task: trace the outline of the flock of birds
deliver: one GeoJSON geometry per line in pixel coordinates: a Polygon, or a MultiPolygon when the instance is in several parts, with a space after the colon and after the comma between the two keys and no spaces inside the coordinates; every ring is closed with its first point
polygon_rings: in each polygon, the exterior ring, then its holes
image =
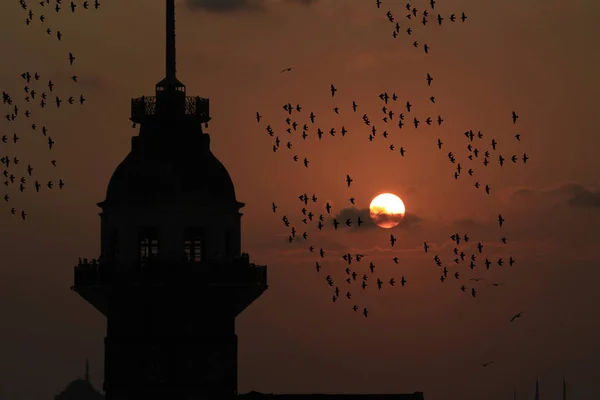
{"type": "MultiPolygon", "coordinates": [[[[4,120],[9,125],[19,118],[26,117],[30,122],[31,131],[39,131],[47,139],[48,149],[52,150],[54,142],[46,126],[38,126],[34,121],[36,112],[31,110],[36,102],[41,109],[53,104],[59,109],[64,101],[71,105],[78,103],[82,106],[86,100],[83,95],[57,96],[53,80],[43,80],[38,72],[25,71],[20,75],[25,83],[22,96],[12,95],[2,90],[2,103],[8,108],[4,120]]],[[[432,260],[435,266],[441,269],[439,280],[443,283],[450,279],[458,282],[460,290],[476,299],[477,294],[476,283],[486,281],[483,277],[464,278],[460,268],[472,271],[481,264],[486,271],[493,267],[513,266],[517,261],[511,256],[493,259],[484,255],[485,242],[472,239],[468,234],[455,232],[449,238],[453,244],[453,258],[450,262],[443,261],[439,254],[433,255],[432,260]]],[[[380,290],[385,287],[404,287],[409,282],[404,275],[397,277],[384,277],[375,271],[376,265],[371,261],[366,265],[367,255],[347,253],[340,255],[346,265],[343,277],[335,277],[328,271],[323,273],[325,282],[332,288],[332,302],[338,302],[342,298],[346,299],[354,311],[367,317],[370,311],[365,307],[355,303],[353,293],[364,290],[371,286],[380,290]]],[[[308,225],[314,224],[321,231],[328,223],[335,231],[341,226],[351,227],[354,223],[359,228],[364,222],[359,216],[355,221],[349,217],[344,221],[338,220],[339,215],[332,214],[333,206],[328,202],[318,207],[316,194],[302,193],[298,198],[302,202],[301,217],[305,229],[298,230],[286,215],[282,215],[281,219],[286,228],[290,229],[287,239],[290,243],[301,240],[307,241],[307,250],[317,255],[314,268],[318,274],[325,268],[324,261],[329,252],[308,242],[308,225]],[[317,207],[311,210],[308,203],[317,207]]],[[[401,129],[406,125],[411,125],[417,130],[421,124],[442,126],[444,119],[441,115],[414,115],[410,100],[399,102],[399,97],[394,93],[383,92],[378,96],[382,103],[380,119],[385,124],[383,129],[378,130],[372,120],[373,116],[363,113],[361,119],[369,131],[365,137],[372,143],[377,137],[391,141],[392,137],[390,132],[393,127],[401,129]]],[[[526,153],[504,155],[496,152],[498,143],[494,137],[486,141],[481,131],[468,130],[464,132],[466,147],[469,153],[467,164],[459,162],[452,150],[447,153],[448,162],[453,166],[452,178],[459,180],[465,171],[470,178],[474,176],[476,162],[486,167],[495,160],[501,167],[506,163],[526,163],[529,158],[526,153]]],[[[24,191],[35,169],[29,164],[19,172],[14,170],[20,163],[13,150],[22,138],[16,133],[6,133],[7,127],[0,130],[0,154],[5,154],[0,159],[4,168],[3,174],[5,188],[17,187],[20,192],[24,191]]],[[[308,115],[309,123],[300,122],[294,115],[300,116],[303,106],[288,102],[282,106],[287,115],[285,119],[288,136],[299,131],[302,141],[315,134],[319,141],[325,136],[352,135],[345,126],[323,130],[315,125],[318,117],[312,110],[308,115]]],[[[446,20],[452,22],[467,20],[466,13],[434,16],[435,0],[429,0],[430,10],[425,9],[420,12],[407,1],[406,21],[419,20],[424,27],[431,17],[439,26],[446,20]]],[[[79,6],[84,9],[99,8],[99,0],[64,3],[60,0],[54,0],[53,11],[60,12],[65,7],[74,13],[79,6]]],[[[37,19],[44,25],[47,20],[42,10],[34,13],[25,0],[19,0],[21,7],[27,11],[26,26],[30,25],[37,19]]],[[[389,10],[386,15],[389,22],[394,24],[392,35],[395,40],[403,30],[409,36],[413,35],[415,27],[409,26],[405,29],[389,10]]],[[[269,123],[265,128],[269,136],[273,137],[273,152],[279,151],[283,142],[269,123]]],[[[404,146],[390,143],[387,148],[403,157],[410,153],[404,146]]],[[[474,180],[473,186],[489,195],[492,189],[490,184],[474,180]]],[[[291,159],[309,168],[310,159],[292,152],[291,159]]],[[[54,188],[53,180],[43,184],[34,179],[33,186],[38,193],[42,187],[54,188]]],[[[45,32],[61,41],[63,36],[60,30],[48,27],[45,32]]],[[[11,214],[20,214],[24,221],[27,215],[25,211],[10,207],[11,214]]],[[[435,79],[429,72],[423,77],[429,88],[435,79]]],[[[423,244],[423,253],[432,254],[432,247],[426,240],[423,244]]],[[[360,115],[358,102],[354,101],[348,108],[360,115]]],[[[53,8],[50,0],[39,1],[39,7],[53,8]]],[[[444,151],[444,142],[438,137],[435,145],[439,151],[444,151]]],[[[334,100],[338,88],[333,83],[328,90],[334,100]]],[[[394,247],[397,241],[393,233],[389,235],[389,246],[394,247]]],[[[501,229],[505,222],[504,216],[498,214],[498,224],[501,229]]],[[[70,52],[67,59],[71,68],[76,59],[70,52]]],[[[354,180],[348,173],[345,180],[349,189],[354,180]]],[[[331,111],[339,116],[341,108],[335,104],[331,111]]],[[[6,192],[2,198],[11,205],[11,196],[6,192]]],[[[511,119],[515,125],[519,116],[513,110],[511,119]]],[[[425,53],[429,53],[430,45],[424,42],[422,48],[425,53]]],[[[287,149],[292,151],[292,140],[285,139],[287,149]]],[[[257,111],[255,120],[260,124],[263,116],[257,111]]],[[[498,242],[507,245],[508,239],[502,235],[498,242]]],[[[520,311],[511,318],[510,323],[523,315],[520,311]]],[[[70,77],[73,83],[78,84],[78,76],[74,74],[70,77]]],[[[436,104],[436,97],[432,94],[428,99],[431,103],[436,104]]],[[[419,40],[413,40],[413,48],[420,48],[419,40]]],[[[57,184],[61,190],[65,184],[61,177],[57,184]]],[[[400,263],[399,257],[395,256],[391,260],[395,265],[400,263]]],[[[273,201],[272,212],[277,213],[278,205],[273,201]]],[[[503,283],[491,282],[489,286],[500,287],[503,283]]],[[[280,72],[291,72],[294,67],[288,67],[280,72]]],[[[379,10],[383,1],[376,0],[376,5],[379,10]]],[[[520,134],[516,133],[513,140],[520,141],[520,134]]],[[[349,197],[350,204],[355,205],[354,197],[349,197]]],[[[494,362],[489,361],[480,365],[484,367],[494,362]]],[[[56,168],[56,160],[51,160],[50,164],[56,168]]]]}
{"type": "MultiPolygon", "coordinates": [[[[480,276],[465,278],[465,271],[485,270],[489,271],[492,266],[500,268],[506,265],[512,267],[517,260],[512,256],[493,258],[485,254],[484,249],[488,244],[504,246],[508,244],[508,238],[502,234],[496,243],[485,243],[481,240],[477,241],[468,234],[455,232],[447,238],[453,243],[452,256],[444,262],[439,254],[432,254],[432,247],[426,240],[421,247],[425,253],[431,256],[434,265],[440,269],[440,282],[444,283],[447,279],[452,278],[460,284],[459,288],[461,292],[470,294],[475,299],[477,295],[476,284],[485,284],[486,278],[480,276]]],[[[302,193],[297,197],[301,204],[300,214],[302,229],[298,229],[286,214],[281,216],[281,221],[285,227],[289,229],[286,240],[291,244],[298,241],[304,241],[307,250],[316,256],[315,269],[318,274],[325,266],[324,261],[328,257],[329,251],[310,242],[309,237],[310,226],[315,226],[321,232],[325,227],[338,231],[346,227],[359,229],[365,222],[361,217],[340,219],[341,213],[335,214],[332,203],[319,204],[319,197],[315,194],[302,193]]],[[[345,298],[352,301],[352,291],[351,287],[340,290],[342,284],[358,286],[355,290],[365,290],[372,281],[379,291],[385,286],[395,286],[397,282],[403,287],[409,282],[404,275],[384,278],[374,272],[376,267],[373,261],[369,261],[368,255],[345,253],[340,256],[347,265],[343,278],[333,278],[330,272],[325,275],[325,282],[333,288],[332,301],[336,302],[344,291],[345,298]]],[[[389,247],[394,248],[398,240],[392,232],[389,236],[389,247]]],[[[501,213],[497,215],[497,222],[500,229],[504,226],[505,220],[501,213]]],[[[346,186],[351,189],[354,178],[346,174],[346,186]]],[[[395,254],[389,261],[398,266],[402,260],[395,254]]],[[[273,201],[270,208],[276,215],[279,206],[273,201]]],[[[504,283],[492,282],[486,286],[495,287],[503,286],[504,283]]],[[[347,199],[352,206],[356,205],[354,196],[347,199]]],[[[361,309],[365,318],[369,312],[366,306],[361,309]]],[[[353,303],[352,308],[355,312],[362,308],[353,303]]],[[[512,322],[523,313],[518,313],[509,321],[512,322]]],[[[335,267],[328,271],[336,271],[335,267]]]]}
{"type": "MultiPolygon", "coordinates": [[[[377,271],[391,268],[380,268],[364,254],[342,254],[343,263],[347,264],[342,275],[338,277],[333,276],[337,268],[327,269],[324,261],[332,255],[336,260],[339,252],[331,251],[310,242],[309,235],[311,225],[322,231],[325,227],[337,231],[343,228],[359,229],[366,222],[359,217],[342,219],[339,212],[336,216],[331,203],[319,204],[317,194],[302,193],[297,197],[301,202],[298,225],[294,223],[288,215],[281,215],[281,220],[288,232],[287,239],[289,244],[303,240],[308,251],[316,256],[314,267],[317,273],[323,274],[325,282],[332,288],[331,301],[335,303],[343,301],[355,312],[361,312],[365,318],[370,314],[369,309],[356,303],[354,293],[375,286],[379,291],[385,287],[403,287],[409,283],[405,275],[385,277],[377,271]]],[[[448,258],[439,254],[432,254],[437,246],[430,245],[427,241],[423,241],[423,252],[431,256],[433,264],[440,269],[440,282],[455,281],[460,291],[476,299],[480,285],[496,287],[505,285],[499,282],[487,282],[485,277],[471,275],[476,271],[488,271],[492,268],[512,267],[517,261],[512,255],[497,257],[484,251],[488,244],[495,248],[508,245],[507,236],[500,234],[496,244],[474,239],[467,233],[453,232],[448,238],[452,243],[452,255],[448,258]]],[[[355,100],[346,106],[349,113],[359,115],[368,131],[362,133],[369,142],[379,140],[384,142],[389,151],[398,153],[401,158],[412,153],[403,145],[396,144],[392,129],[407,129],[407,124],[416,130],[423,124],[440,127],[444,121],[442,115],[415,115],[411,100],[401,100],[396,93],[383,92],[378,95],[382,108],[379,117],[361,112],[359,102],[355,100]],[[375,120],[384,122],[382,129],[375,125],[375,120]]],[[[467,159],[460,161],[455,153],[447,150],[441,137],[434,141],[436,151],[445,153],[452,170],[451,179],[471,178],[473,187],[482,190],[489,196],[492,192],[492,183],[478,181],[475,172],[495,162],[501,167],[508,163],[527,163],[529,156],[525,153],[500,154],[497,138],[489,138],[480,131],[466,130],[464,134],[465,146],[468,152],[467,159]]],[[[356,134],[344,126],[323,129],[318,126],[319,116],[315,110],[305,111],[303,105],[287,102],[282,105],[285,115],[285,133],[280,137],[272,125],[263,121],[260,111],[255,114],[256,123],[264,125],[267,133],[273,140],[272,151],[276,153],[282,149],[289,152],[291,160],[302,164],[308,169],[311,162],[308,156],[298,154],[292,141],[293,135],[299,135],[298,140],[306,141],[309,137],[316,137],[317,142],[328,136],[351,136],[356,134]]],[[[430,11],[423,9],[421,23],[426,26],[435,6],[435,0],[429,1],[430,11]]],[[[402,28],[391,12],[387,11],[386,16],[395,26],[392,36],[396,39],[402,28]]],[[[418,19],[418,10],[406,2],[407,20],[418,19]]],[[[463,11],[458,18],[456,14],[450,14],[447,19],[452,22],[459,20],[465,22],[468,18],[463,11]]],[[[434,77],[429,73],[425,73],[423,79],[429,88],[434,87],[434,77]]],[[[337,116],[343,111],[344,107],[333,103],[330,112],[337,116]]],[[[335,101],[338,88],[332,83],[329,88],[330,97],[335,101]]],[[[496,218],[500,229],[505,225],[505,219],[500,212],[496,218]]],[[[347,187],[351,188],[354,179],[348,173],[345,178],[347,187]]],[[[397,240],[393,233],[389,235],[389,246],[394,247],[397,240]]],[[[514,110],[511,115],[512,123],[516,125],[519,116],[514,110]]],[[[513,322],[522,316],[523,312],[518,312],[508,320],[513,322]]],[[[519,143],[522,135],[516,132],[511,139],[519,143]]],[[[437,105],[435,95],[430,94],[427,101],[437,105]]],[[[438,13],[436,21],[441,26],[445,18],[438,13]]],[[[389,260],[395,264],[402,263],[397,255],[389,260]]],[[[278,213],[278,206],[274,201],[271,205],[273,213],[278,213]]],[[[424,53],[429,53],[430,45],[423,44],[424,53]]],[[[407,27],[406,34],[413,35],[413,27],[407,27]]],[[[288,67],[279,72],[292,72],[294,67],[288,67]]],[[[356,198],[350,197],[349,202],[354,207],[356,198]]],[[[376,0],[376,7],[381,9],[382,1],[376,0]]],[[[412,47],[419,48],[419,42],[415,39],[412,47]]],[[[494,362],[489,361],[481,364],[484,368],[494,362]]]]}
{"type": "MultiPolygon", "coordinates": [[[[47,126],[36,121],[36,117],[40,115],[42,109],[59,108],[69,105],[78,105],[83,106],[87,99],[81,94],[75,94],[61,95],[52,79],[43,78],[41,73],[33,71],[24,71],[20,75],[24,85],[22,94],[16,94],[2,89],[2,104],[5,108],[3,115],[4,126],[0,128],[0,160],[2,168],[3,186],[7,191],[13,188],[17,191],[22,193],[29,187],[39,193],[42,188],[53,189],[56,185],[60,190],[65,186],[65,182],[62,178],[58,178],[56,184],[53,179],[43,183],[35,179],[34,171],[39,168],[22,162],[16,154],[16,146],[24,141],[37,140],[34,135],[40,132],[40,138],[44,138],[47,143],[48,150],[52,152],[55,142],[47,126]],[[31,133],[16,134],[14,126],[21,120],[25,121],[31,133]]],[[[84,1],[79,4],[72,2],[63,5],[61,0],[55,0],[54,7],[49,0],[39,1],[39,10],[34,11],[25,0],[19,0],[19,4],[26,12],[26,26],[31,26],[36,19],[41,24],[47,24],[47,19],[44,13],[45,9],[60,12],[63,6],[74,12],[79,5],[86,10],[92,6],[96,9],[101,5],[97,0],[92,3],[84,1]]],[[[9,210],[12,215],[19,215],[24,221],[28,215],[24,209],[18,209],[12,200],[13,196],[6,191],[2,196],[4,202],[9,205],[9,210]]],[[[49,35],[55,34],[58,41],[62,41],[63,35],[60,30],[47,27],[45,32],[49,35]]],[[[64,57],[69,68],[73,68],[76,59],[71,51],[64,57]]],[[[74,86],[79,83],[77,74],[71,74],[70,81],[74,86]]],[[[51,159],[47,166],[52,168],[57,167],[56,159],[51,159]]]]}

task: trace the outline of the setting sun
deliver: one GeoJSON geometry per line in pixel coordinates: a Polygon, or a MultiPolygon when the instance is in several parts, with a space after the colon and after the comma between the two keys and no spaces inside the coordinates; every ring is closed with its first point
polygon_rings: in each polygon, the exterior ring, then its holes
{"type": "Polygon", "coordinates": [[[380,227],[388,229],[397,226],[402,220],[405,214],[405,205],[399,197],[390,193],[384,193],[377,196],[371,201],[369,209],[371,219],[380,227]]]}

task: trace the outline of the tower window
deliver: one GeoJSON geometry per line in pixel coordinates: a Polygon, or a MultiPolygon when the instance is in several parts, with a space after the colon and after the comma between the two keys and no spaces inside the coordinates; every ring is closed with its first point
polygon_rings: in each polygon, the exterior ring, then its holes
{"type": "Polygon", "coordinates": [[[119,244],[118,229],[115,228],[112,232],[111,239],[111,244],[113,255],[118,255],[119,251],[119,244]]]}
{"type": "Polygon", "coordinates": [[[204,243],[202,231],[198,228],[189,228],[185,230],[184,245],[186,260],[189,262],[201,262],[203,257],[203,243],[204,243]]]}
{"type": "Polygon", "coordinates": [[[224,237],[225,243],[225,254],[227,255],[231,255],[232,253],[232,237],[231,230],[227,229],[225,233],[225,239],[224,237]]]}
{"type": "Polygon", "coordinates": [[[159,245],[158,240],[158,231],[154,228],[143,228],[140,233],[139,238],[139,252],[140,260],[142,263],[148,259],[154,257],[158,256],[159,245]]]}

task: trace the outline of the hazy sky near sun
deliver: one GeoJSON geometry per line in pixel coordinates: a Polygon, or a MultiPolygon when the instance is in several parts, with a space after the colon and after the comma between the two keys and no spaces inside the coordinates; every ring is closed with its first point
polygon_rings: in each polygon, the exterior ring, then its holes
{"type": "MultiPolygon", "coordinates": [[[[558,399],[563,374],[572,386],[571,400],[590,398],[600,392],[596,370],[600,361],[598,267],[600,208],[598,130],[600,3],[586,0],[508,0],[500,2],[468,0],[437,0],[434,13],[447,17],[442,26],[406,20],[404,2],[387,0],[377,10],[375,0],[263,1],[188,0],[177,3],[177,74],[189,94],[211,98],[211,150],[227,166],[243,208],[243,248],[256,263],[269,265],[269,290],[239,317],[239,390],[284,393],[335,392],[425,392],[426,399],[505,399],[516,389],[524,397],[532,395],[536,376],[540,378],[544,399],[558,399]],[[359,229],[322,230],[302,224],[300,193],[320,198],[306,207],[318,215],[329,201],[337,217],[363,215],[372,198],[383,191],[398,194],[407,206],[407,219],[392,231],[399,240],[393,250],[388,243],[389,233],[368,223],[359,229]],[[367,254],[362,270],[373,260],[382,279],[407,277],[406,287],[353,289],[353,301],[372,310],[368,319],[354,313],[351,300],[331,301],[332,290],[314,268],[316,256],[307,250],[310,244],[329,251],[323,265],[344,286],[342,253],[367,254]],[[442,283],[432,259],[436,253],[452,266],[454,257],[449,236],[458,231],[473,238],[464,251],[470,256],[477,241],[484,241],[490,259],[514,257],[518,263],[486,271],[479,257],[476,269],[442,283]],[[487,168],[473,160],[474,176],[454,179],[455,168],[446,155],[451,150],[463,167],[470,168],[464,130],[484,132],[481,151],[495,138],[505,159],[526,152],[530,162],[499,165],[495,156],[487,168]],[[400,96],[387,107],[406,114],[406,126],[383,122],[379,94],[384,91],[400,96]],[[290,118],[311,128],[307,141],[287,133],[283,103],[304,107],[290,118]],[[286,214],[299,232],[308,231],[309,241],[290,244],[280,215],[286,214]],[[474,276],[484,276],[475,300],[458,288],[474,276]],[[401,35],[393,40],[387,9],[401,22],[401,35]],[[372,143],[361,117],[366,112],[378,131],[372,143]],[[264,129],[270,123],[283,145],[273,153],[273,140],[264,129]],[[467,23],[449,23],[448,15],[467,13],[467,23]],[[473,187],[475,179],[492,187],[491,196],[473,187]],[[426,126],[424,119],[440,115],[445,123],[426,126]],[[310,160],[309,169],[291,159],[294,154],[310,160]],[[510,316],[524,310],[523,318],[509,325],[510,316]],[[507,219],[500,231],[496,221],[499,212],[507,219]],[[415,107],[410,115],[402,106],[408,99],[415,107]],[[414,114],[422,123],[416,131],[410,122],[414,114]],[[319,126],[326,133],[320,142],[314,133],[319,126]],[[339,89],[334,99],[328,91],[332,82],[339,89]],[[421,248],[425,240],[433,247],[426,255],[421,248]],[[428,72],[435,78],[430,88],[424,79],[428,72]],[[307,116],[312,110],[318,116],[313,126],[307,116]],[[514,126],[511,119],[513,109],[521,116],[514,126]],[[357,210],[350,210],[349,197],[355,197],[357,210]],[[354,178],[351,189],[346,186],[346,173],[354,178]],[[445,142],[442,152],[435,147],[439,137],[445,142]],[[276,216],[270,211],[273,200],[279,205],[276,216]],[[359,104],[358,113],[351,113],[352,100],[359,104]],[[339,131],[343,125],[349,131],[342,140],[339,131]],[[404,31],[410,25],[415,30],[411,38],[404,31]],[[264,118],[259,124],[254,117],[258,110],[264,118]],[[492,282],[506,283],[500,287],[487,287],[492,282]],[[496,360],[484,369],[479,363],[496,360]]],[[[60,97],[85,95],[86,105],[36,110],[35,123],[47,126],[56,143],[50,154],[41,133],[31,131],[29,122],[0,122],[0,136],[16,133],[23,138],[17,145],[0,143],[0,155],[18,155],[17,179],[29,163],[40,181],[65,179],[64,190],[5,190],[12,202],[0,204],[0,340],[5,344],[0,359],[0,389],[7,399],[50,398],[83,372],[84,358],[90,357],[94,384],[102,386],[105,319],[69,289],[77,257],[98,257],[100,235],[97,202],[102,201],[112,172],[130,150],[131,137],[138,134],[129,121],[130,98],[154,94],[154,84],[164,77],[164,1],[103,2],[99,10],[55,11],[31,1],[34,13],[45,12],[47,21],[25,25],[25,13],[16,0],[0,2],[0,86],[24,108],[22,71],[40,72],[39,93],[51,78],[60,97]],[[11,206],[28,213],[26,222],[9,213],[11,206]],[[45,32],[47,26],[64,34],[62,42],[45,32]],[[68,80],[73,73],[81,77],[78,86],[68,80]],[[68,52],[76,56],[75,66],[68,66],[68,52]]],[[[422,10],[428,2],[415,0],[414,6],[422,10]]]]}

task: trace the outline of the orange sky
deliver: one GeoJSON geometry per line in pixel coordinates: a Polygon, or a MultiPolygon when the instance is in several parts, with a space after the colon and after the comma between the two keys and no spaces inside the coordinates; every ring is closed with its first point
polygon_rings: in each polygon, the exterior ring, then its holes
{"type": "MultiPolygon", "coordinates": [[[[468,13],[467,23],[422,24],[406,20],[404,2],[386,0],[379,11],[372,0],[319,0],[309,6],[266,0],[261,10],[212,13],[177,6],[178,76],[190,94],[211,98],[211,148],[231,173],[243,211],[243,247],[255,262],[269,265],[269,290],[239,317],[239,390],[284,393],[333,392],[425,392],[426,399],[507,399],[515,388],[522,397],[532,396],[536,376],[540,378],[544,399],[558,399],[563,374],[572,386],[571,399],[592,398],[600,389],[595,371],[600,360],[597,279],[600,208],[597,108],[600,94],[599,55],[594,37],[599,37],[600,3],[583,0],[508,0],[501,2],[466,0],[437,0],[436,14],[468,13]],[[360,230],[303,228],[298,197],[303,192],[320,197],[310,210],[320,215],[327,200],[338,213],[352,196],[363,210],[377,193],[388,191],[401,196],[414,220],[393,230],[398,242],[392,251],[387,241],[390,232],[364,226],[360,230]],[[406,276],[407,286],[355,291],[356,302],[372,310],[368,319],[354,313],[349,299],[331,303],[332,290],[314,269],[315,256],[308,251],[309,244],[327,249],[332,257],[322,261],[343,286],[343,253],[362,253],[375,263],[382,278],[406,276]],[[475,271],[464,270],[464,279],[483,275],[476,300],[461,291],[454,277],[442,284],[432,258],[435,253],[453,265],[451,234],[459,231],[485,243],[490,259],[515,257],[515,266],[485,270],[480,259],[475,271]],[[475,189],[465,171],[457,181],[446,154],[451,151],[467,167],[464,130],[483,131],[483,150],[494,137],[503,156],[526,153],[531,157],[527,165],[509,162],[501,169],[494,156],[487,168],[475,162],[475,177],[493,188],[490,197],[475,189]],[[401,99],[390,106],[397,114],[409,99],[422,126],[384,126],[378,93],[395,91],[401,99]],[[287,133],[282,103],[302,104],[304,110],[291,116],[302,126],[312,110],[325,134],[320,142],[312,129],[306,141],[287,133]],[[308,242],[289,245],[280,214],[286,214],[299,231],[309,232],[308,242]],[[389,9],[405,28],[414,26],[413,39],[403,33],[394,41],[385,13],[389,9]],[[284,143],[275,154],[265,128],[270,123],[284,143]],[[373,143],[368,141],[369,130],[360,119],[366,112],[379,131],[373,143]],[[440,114],[443,126],[425,126],[424,119],[440,114]],[[430,55],[412,47],[412,40],[431,46],[430,55]],[[309,169],[292,161],[293,154],[310,159],[309,169]],[[496,222],[499,211],[507,219],[501,231],[496,222]],[[427,255],[420,248],[425,239],[433,247],[427,255]],[[333,100],[328,89],[332,82],[339,89],[333,100]],[[435,78],[430,88],[424,80],[428,71],[435,78]],[[513,109],[521,116],[514,126],[510,118],[513,109]],[[343,140],[339,135],[342,124],[350,131],[343,140]],[[355,99],[360,110],[354,115],[349,107],[355,99]],[[345,185],[346,173],[354,178],[351,189],[345,185]],[[272,200],[280,206],[275,217],[270,209],[272,200]],[[403,159],[396,151],[401,145],[408,151],[403,159]],[[436,148],[437,137],[444,141],[443,152],[436,148]],[[264,116],[259,125],[254,118],[257,110],[264,116]],[[508,322],[520,310],[524,318],[508,322]],[[278,73],[288,66],[296,67],[289,73],[278,73]],[[487,287],[492,282],[506,283],[500,287],[487,287]],[[497,243],[504,234],[510,244],[497,243]],[[495,360],[485,369],[479,363],[495,360]],[[284,148],[291,136],[292,150],[284,148]],[[335,126],[335,138],[326,133],[335,126]]],[[[27,69],[55,82],[60,96],[85,94],[86,106],[51,108],[36,113],[36,124],[47,126],[55,143],[50,155],[45,142],[23,122],[0,122],[0,136],[15,132],[23,138],[18,145],[0,143],[0,155],[18,155],[22,168],[31,163],[40,181],[65,179],[65,189],[18,192],[10,187],[11,203],[0,204],[0,316],[0,339],[4,344],[0,361],[0,391],[7,399],[50,398],[83,372],[84,358],[90,356],[93,382],[100,388],[103,372],[104,318],[69,289],[77,257],[99,256],[99,208],[112,172],[129,151],[131,136],[137,134],[128,121],[130,98],[153,94],[154,84],[164,77],[164,1],[103,2],[99,10],[56,13],[46,8],[47,21],[25,26],[25,14],[16,1],[0,1],[0,44],[6,59],[0,66],[0,88],[20,99],[24,82],[18,76],[27,69]],[[65,34],[61,42],[45,34],[46,25],[65,34]],[[9,213],[12,206],[27,211],[27,222],[9,213]],[[80,76],[79,88],[68,81],[73,71],[80,76]],[[77,56],[75,67],[68,66],[68,52],[77,56]]],[[[427,2],[414,0],[420,10],[427,2]]]]}

